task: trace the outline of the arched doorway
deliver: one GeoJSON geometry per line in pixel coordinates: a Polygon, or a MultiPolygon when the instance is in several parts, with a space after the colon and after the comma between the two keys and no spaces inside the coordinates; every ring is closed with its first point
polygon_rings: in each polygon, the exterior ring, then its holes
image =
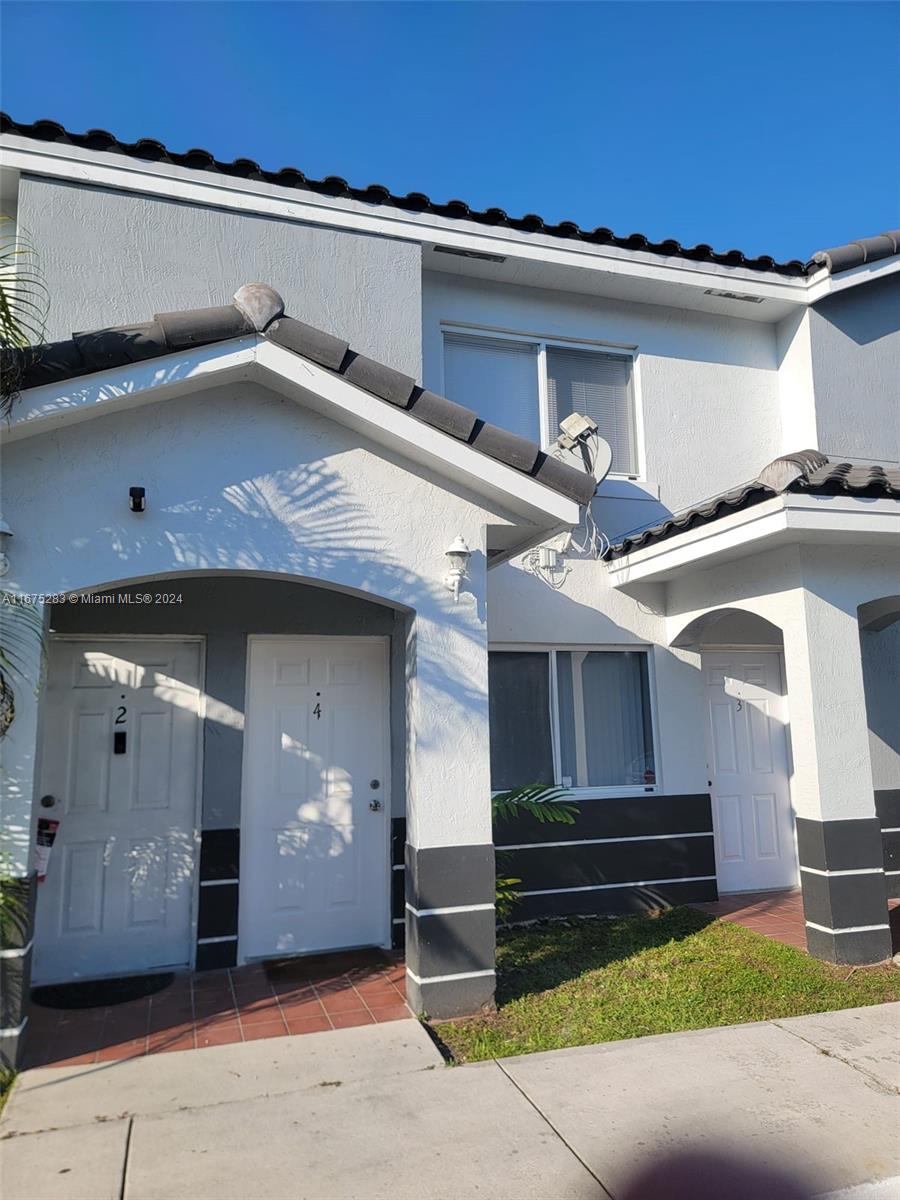
{"type": "Polygon", "coordinates": [[[392,912],[392,843],[405,841],[405,676],[409,613],[375,599],[302,581],[210,572],[126,584],[51,606],[39,791],[42,817],[59,821],[52,868],[39,890],[33,977],[41,983],[181,967],[226,967],[251,958],[363,945],[390,946],[402,927],[403,912],[392,912]]]}
{"type": "Polygon", "coordinates": [[[698,651],[709,786],[712,804],[718,888],[721,894],[789,889],[798,885],[796,834],[790,787],[791,766],[787,691],[785,681],[782,632],[777,626],[752,612],[734,607],[712,610],[693,620],[674,640],[674,645],[698,651]]]}

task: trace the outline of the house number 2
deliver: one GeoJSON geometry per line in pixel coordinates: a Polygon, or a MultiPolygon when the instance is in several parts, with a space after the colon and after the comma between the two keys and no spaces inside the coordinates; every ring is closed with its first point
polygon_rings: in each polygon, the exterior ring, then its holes
{"type": "Polygon", "coordinates": [[[114,723],[116,725],[121,725],[126,723],[127,710],[124,705],[120,705],[118,708],[114,723]]]}

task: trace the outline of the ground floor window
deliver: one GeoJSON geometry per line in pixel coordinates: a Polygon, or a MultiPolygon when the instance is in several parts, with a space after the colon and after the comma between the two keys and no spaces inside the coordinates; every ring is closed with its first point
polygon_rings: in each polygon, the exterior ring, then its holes
{"type": "Polygon", "coordinates": [[[496,650],[489,655],[490,727],[492,787],[499,791],[536,782],[575,788],[649,787],[656,784],[647,651],[643,650],[617,650],[552,649],[546,650],[496,650]]]}

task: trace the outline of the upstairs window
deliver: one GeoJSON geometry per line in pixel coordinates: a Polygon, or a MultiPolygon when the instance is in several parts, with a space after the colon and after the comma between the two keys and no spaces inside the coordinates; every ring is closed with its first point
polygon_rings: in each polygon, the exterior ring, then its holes
{"type": "Polygon", "coordinates": [[[612,472],[624,475],[637,475],[638,463],[632,364],[631,356],[535,340],[444,331],[444,391],[448,397],[475,410],[483,419],[549,447],[555,442],[561,420],[575,411],[591,417],[612,449],[612,472]]]}
{"type": "Polygon", "coordinates": [[[447,333],[444,344],[444,386],[447,397],[472,409],[482,418],[505,429],[537,442],[541,441],[537,346],[527,342],[447,333]]]}
{"type": "Polygon", "coordinates": [[[558,650],[490,652],[489,659],[490,734],[492,789],[504,790],[535,783],[596,790],[649,789],[656,785],[647,651],[641,650],[558,650]]]}

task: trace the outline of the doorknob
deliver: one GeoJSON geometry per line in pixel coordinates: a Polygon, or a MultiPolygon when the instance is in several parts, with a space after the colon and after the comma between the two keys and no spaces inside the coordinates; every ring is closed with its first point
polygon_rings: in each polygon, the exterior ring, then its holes
{"type": "Polygon", "coordinates": [[[48,794],[41,797],[40,802],[41,807],[46,808],[52,808],[56,802],[56,798],[52,795],[48,794]]]}
{"type": "Polygon", "coordinates": [[[382,807],[382,802],[377,799],[372,799],[369,803],[369,807],[371,811],[376,812],[381,811],[382,807]]]}

